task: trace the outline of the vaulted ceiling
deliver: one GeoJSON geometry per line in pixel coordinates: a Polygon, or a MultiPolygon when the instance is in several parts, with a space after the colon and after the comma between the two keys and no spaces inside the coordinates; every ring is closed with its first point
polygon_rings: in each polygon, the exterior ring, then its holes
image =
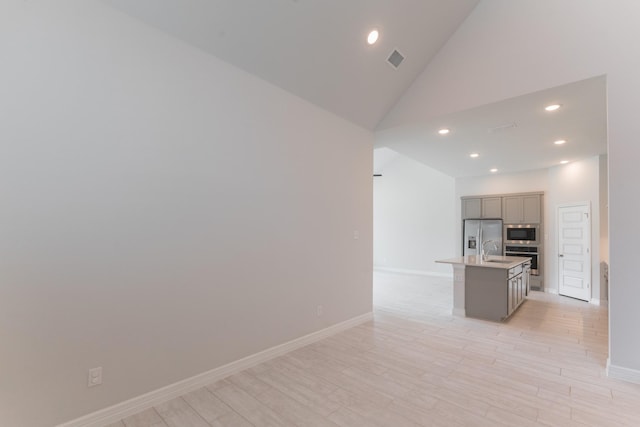
{"type": "Polygon", "coordinates": [[[576,160],[606,152],[606,79],[601,77],[554,88],[439,118],[427,117],[412,123],[394,127],[378,126],[433,59],[474,10],[480,0],[129,0],[102,0],[128,15],[202,50],[362,127],[376,131],[376,147],[388,147],[453,177],[487,175],[490,168],[498,168],[500,173],[550,167],[562,160],[576,160]],[[396,70],[386,61],[395,49],[406,58],[396,70]],[[541,108],[548,102],[560,102],[564,107],[554,115],[545,114],[541,108]],[[380,40],[371,46],[366,43],[367,35],[372,28],[380,31],[380,40]],[[440,127],[451,127],[451,133],[444,138],[436,133],[440,127]],[[553,140],[568,139],[562,147],[554,146],[553,140]],[[480,153],[476,159],[469,159],[470,153],[480,153]]]}
{"type": "Polygon", "coordinates": [[[373,129],[396,102],[473,9],[479,0],[134,0],[104,0],[118,9],[267,81],[368,129],[373,129]],[[406,58],[396,70],[388,63],[387,59],[395,48],[406,58]],[[374,28],[380,31],[379,41],[371,47],[366,42],[367,34],[374,28]]]}

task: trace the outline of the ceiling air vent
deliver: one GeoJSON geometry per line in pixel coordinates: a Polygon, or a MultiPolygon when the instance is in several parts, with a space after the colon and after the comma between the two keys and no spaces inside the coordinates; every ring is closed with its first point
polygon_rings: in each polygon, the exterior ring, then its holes
{"type": "Polygon", "coordinates": [[[496,127],[490,128],[488,130],[489,133],[495,133],[502,132],[507,130],[512,129],[517,127],[517,124],[514,122],[510,123],[509,123],[501,125],[496,127]]]}
{"type": "Polygon", "coordinates": [[[405,59],[403,55],[396,49],[394,49],[394,50],[388,58],[387,61],[394,69],[397,69],[403,61],[405,59]]]}

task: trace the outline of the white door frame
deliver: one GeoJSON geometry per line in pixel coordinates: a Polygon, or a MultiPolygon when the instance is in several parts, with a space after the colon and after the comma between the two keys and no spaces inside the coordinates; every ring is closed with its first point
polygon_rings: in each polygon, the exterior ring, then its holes
{"type": "Polygon", "coordinates": [[[583,201],[579,202],[558,204],[556,207],[556,239],[555,243],[556,251],[557,276],[558,284],[558,291],[560,294],[560,286],[562,282],[561,277],[562,271],[560,267],[559,255],[560,255],[560,208],[577,207],[586,207],[588,215],[588,223],[587,232],[589,263],[588,275],[589,291],[589,297],[587,301],[590,302],[593,294],[593,281],[592,272],[593,268],[592,243],[592,216],[591,201],[583,201]]]}

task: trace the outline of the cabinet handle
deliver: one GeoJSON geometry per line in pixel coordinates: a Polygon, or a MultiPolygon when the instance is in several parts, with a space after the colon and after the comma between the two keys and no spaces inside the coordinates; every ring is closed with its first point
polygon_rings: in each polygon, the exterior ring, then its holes
{"type": "Polygon", "coordinates": [[[562,254],[557,255],[560,257],[564,257],[564,255],[562,254]]]}

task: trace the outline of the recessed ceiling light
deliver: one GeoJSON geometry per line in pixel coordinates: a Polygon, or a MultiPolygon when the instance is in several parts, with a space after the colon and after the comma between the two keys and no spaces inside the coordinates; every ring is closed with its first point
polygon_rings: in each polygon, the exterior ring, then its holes
{"type": "Polygon", "coordinates": [[[567,164],[570,162],[567,160],[563,160],[559,163],[561,164],[565,165],[563,164],[567,164]]]}
{"type": "Polygon", "coordinates": [[[451,132],[450,131],[450,130],[446,128],[442,128],[444,129],[441,129],[437,132],[441,135],[445,135],[451,132]]]}
{"type": "Polygon", "coordinates": [[[553,144],[557,145],[561,145],[566,143],[566,140],[557,140],[553,142],[555,143],[553,144]]]}
{"type": "Polygon", "coordinates": [[[498,172],[498,169],[497,168],[494,168],[490,169],[491,174],[492,173],[494,173],[498,172]]]}
{"type": "Polygon", "coordinates": [[[558,110],[561,106],[560,104],[553,104],[545,107],[545,110],[550,112],[558,110]]]}
{"type": "Polygon", "coordinates": [[[371,45],[375,44],[378,40],[379,36],[379,31],[374,29],[368,34],[367,41],[368,44],[371,45]]]}
{"type": "Polygon", "coordinates": [[[471,153],[470,156],[471,158],[475,158],[479,157],[479,153],[471,153]]]}

